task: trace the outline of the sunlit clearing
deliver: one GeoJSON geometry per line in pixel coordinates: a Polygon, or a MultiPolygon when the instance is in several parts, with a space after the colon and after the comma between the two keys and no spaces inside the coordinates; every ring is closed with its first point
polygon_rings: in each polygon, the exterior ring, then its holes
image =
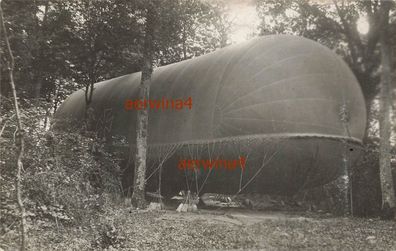
{"type": "Polygon", "coordinates": [[[360,33],[364,35],[368,33],[369,29],[369,24],[367,18],[368,17],[360,17],[357,22],[357,29],[359,32],[360,33]]]}
{"type": "Polygon", "coordinates": [[[232,21],[232,25],[229,36],[232,43],[239,43],[248,40],[252,33],[256,31],[256,28],[260,22],[256,12],[255,6],[252,1],[235,1],[229,5],[229,20],[232,21]]]}

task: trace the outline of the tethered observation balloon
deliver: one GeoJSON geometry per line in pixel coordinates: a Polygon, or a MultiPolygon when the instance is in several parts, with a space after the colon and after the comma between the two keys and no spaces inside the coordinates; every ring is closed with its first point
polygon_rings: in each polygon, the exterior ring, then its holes
{"type": "MultiPolygon", "coordinates": [[[[359,146],[365,131],[366,110],[362,93],[356,78],[345,63],[332,51],[316,42],[300,37],[281,35],[275,35],[258,38],[196,58],[154,69],[150,91],[150,100],[171,100],[192,98],[192,109],[149,109],[149,163],[164,159],[162,189],[165,193],[186,189],[186,177],[192,179],[194,189],[204,192],[232,193],[241,190],[249,192],[292,194],[302,188],[324,184],[338,177],[342,172],[344,155],[352,164],[360,154],[359,146]],[[180,159],[214,159],[235,160],[241,156],[248,158],[245,171],[239,168],[232,170],[215,169],[209,170],[197,169],[186,174],[177,168],[180,159]]],[[[107,137],[128,137],[128,132],[135,133],[136,109],[125,111],[124,101],[137,99],[141,76],[139,72],[95,84],[92,105],[96,121],[111,121],[107,137]]],[[[56,126],[67,127],[80,124],[84,120],[85,108],[84,90],[79,90],[68,97],[55,114],[56,126]]],[[[151,175],[148,186],[155,187],[157,183],[151,175]]],[[[155,164],[146,174],[152,174],[157,169],[155,164]]]]}

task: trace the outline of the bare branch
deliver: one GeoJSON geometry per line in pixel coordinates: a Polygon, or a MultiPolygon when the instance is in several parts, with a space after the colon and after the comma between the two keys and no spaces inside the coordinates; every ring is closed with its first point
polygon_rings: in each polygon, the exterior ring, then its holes
{"type": "Polygon", "coordinates": [[[8,118],[4,120],[4,125],[3,125],[1,130],[0,131],[0,138],[1,136],[2,135],[5,128],[9,119],[10,120],[16,115],[14,114],[8,118]]]}
{"type": "Polygon", "coordinates": [[[18,206],[20,211],[21,229],[21,237],[20,250],[25,250],[26,229],[25,216],[25,209],[23,204],[21,186],[21,174],[23,167],[22,161],[24,150],[24,143],[23,130],[17,98],[15,85],[14,82],[14,69],[15,63],[14,58],[9,41],[6,28],[4,22],[3,11],[1,5],[1,0],[0,1],[0,16],[1,28],[4,34],[4,39],[6,44],[8,56],[9,57],[8,68],[10,85],[12,90],[14,106],[18,132],[17,135],[18,141],[16,144],[18,150],[17,155],[17,164],[16,187],[16,194],[18,206]]]}

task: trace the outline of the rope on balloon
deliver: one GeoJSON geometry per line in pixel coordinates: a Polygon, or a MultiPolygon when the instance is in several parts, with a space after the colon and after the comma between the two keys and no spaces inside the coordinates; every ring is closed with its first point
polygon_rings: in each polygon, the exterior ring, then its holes
{"type": "MultiPolygon", "coordinates": [[[[240,173],[240,178],[239,183],[238,194],[241,190],[242,188],[243,174],[244,170],[242,167],[240,173]]],[[[250,153],[249,151],[246,156],[246,165],[247,165],[250,153]]]]}
{"type": "MultiPolygon", "coordinates": [[[[158,161],[158,166],[145,180],[146,183],[158,170],[158,187],[157,192],[160,203],[162,202],[161,196],[161,192],[162,174],[163,164],[171,157],[172,157],[175,152],[180,148],[180,144],[172,144],[170,145],[165,146],[167,147],[161,146],[159,148],[159,153],[157,161],[158,161]]],[[[150,169],[155,165],[156,161],[154,161],[153,164],[150,169]]]]}
{"type": "MultiPolygon", "coordinates": [[[[158,156],[158,163],[159,163],[156,169],[147,177],[145,181],[147,182],[152,176],[153,175],[159,170],[164,163],[166,161],[171,157],[172,157],[175,152],[180,148],[180,145],[178,144],[167,145],[170,147],[164,147],[166,148],[166,152],[162,153],[162,150],[163,146],[168,146],[166,145],[162,145],[160,148],[160,153],[158,156]]],[[[154,166],[155,164],[157,162],[154,162],[154,166]]]]}
{"type": "MultiPolygon", "coordinates": [[[[241,148],[241,144],[236,144],[237,148],[238,149],[233,148],[235,156],[241,156],[242,151],[241,148]]],[[[244,168],[241,168],[240,174],[239,183],[238,191],[240,191],[242,187],[243,176],[244,168]]],[[[246,166],[251,152],[252,151],[248,151],[246,155],[247,156],[244,156],[246,160],[246,166]]],[[[234,146],[235,148],[235,145],[234,146]]]]}
{"type": "Polygon", "coordinates": [[[265,154],[261,167],[259,169],[252,177],[234,196],[238,195],[238,194],[246,188],[255,178],[263,169],[263,168],[267,166],[276,155],[279,152],[277,151],[271,155],[267,161],[265,161],[267,157],[267,154],[265,154]]]}
{"type": "MultiPolygon", "coordinates": [[[[208,156],[211,161],[215,150],[216,144],[216,142],[213,142],[212,144],[213,146],[211,150],[210,145],[210,143],[207,143],[207,146],[208,156]]],[[[212,168],[209,168],[209,171],[206,176],[202,184],[201,183],[201,188],[198,190],[197,195],[199,195],[204,187],[212,171],[212,168]]]]}
{"type": "MultiPolygon", "coordinates": [[[[277,150],[267,159],[268,154],[266,153],[265,152],[264,157],[262,163],[260,167],[252,177],[241,187],[240,188],[237,193],[232,196],[232,200],[233,199],[243,191],[257,176],[264,168],[265,167],[271,162],[274,157],[278,154],[279,150],[277,150]]],[[[241,184],[242,184],[241,180],[240,183],[241,184]]],[[[248,154],[249,156],[249,153],[248,154]]]]}
{"type": "MultiPolygon", "coordinates": [[[[187,144],[188,154],[189,158],[192,160],[197,159],[195,158],[201,155],[201,151],[199,151],[199,145],[191,144],[193,145],[187,144]],[[195,148],[196,146],[196,150],[195,148]]],[[[190,186],[191,188],[195,179],[195,186],[197,194],[198,192],[198,181],[197,172],[196,168],[193,168],[194,179],[192,179],[190,184],[187,184],[188,190],[189,192],[190,190],[190,186]]],[[[186,169],[185,172],[186,174],[186,169]]]]}

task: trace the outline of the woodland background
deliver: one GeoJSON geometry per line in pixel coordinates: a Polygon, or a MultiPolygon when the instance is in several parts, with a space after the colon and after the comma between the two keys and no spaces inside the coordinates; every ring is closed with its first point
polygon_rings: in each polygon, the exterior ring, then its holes
{"type": "MultiPolygon", "coordinates": [[[[61,133],[50,130],[51,119],[57,108],[68,95],[81,88],[87,88],[95,82],[142,70],[145,27],[144,0],[33,0],[2,0],[3,17],[15,61],[14,77],[24,131],[25,145],[22,178],[22,193],[27,219],[27,231],[43,234],[33,234],[36,241],[28,241],[28,247],[37,250],[40,244],[50,249],[76,249],[89,246],[93,249],[121,246],[125,240],[112,215],[122,200],[121,174],[124,167],[120,165],[119,157],[106,153],[98,135],[79,133],[61,133]],[[70,245],[70,236],[61,230],[70,228],[84,230],[86,226],[91,226],[79,241],[70,245]]],[[[381,206],[381,194],[379,178],[379,132],[378,126],[379,108],[378,104],[381,67],[379,40],[381,14],[379,1],[337,1],[337,9],[333,3],[324,4],[313,1],[291,0],[257,0],[255,4],[261,22],[251,37],[272,34],[294,34],[315,40],[333,50],[346,61],[355,74],[361,85],[369,111],[368,128],[364,146],[366,153],[351,172],[353,213],[358,216],[375,217],[379,215],[381,206]],[[366,17],[370,28],[367,34],[358,33],[357,24],[360,17],[366,17]]],[[[154,31],[154,66],[160,66],[199,56],[231,44],[230,30],[234,24],[232,19],[227,13],[227,1],[191,0],[156,0],[157,25],[154,31]]],[[[18,243],[19,211],[15,197],[16,155],[16,117],[14,113],[8,72],[6,45],[2,30],[0,43],[1,63],[0,72],[1,88],[0,112],[0,248],[11,248],[18,243]]],[[[389,39],[392,50],[396,52],[396,7],[394,3],[390,9],[389,30],[389,39]]],[[[396,166],[396,122],[392,119],[392,150],[394,178],[396,166]]],[[[396,67],[392,64],[392,93],[396,88],[396,67]]],[[[314,193],[322,194],[324,188],[318,188],[314,193]]],[[[396,53],[392,53],[392,61],[396,63],[396,53]]],[[[393,111],[396,104],[393,98],[393,111]]]]}

